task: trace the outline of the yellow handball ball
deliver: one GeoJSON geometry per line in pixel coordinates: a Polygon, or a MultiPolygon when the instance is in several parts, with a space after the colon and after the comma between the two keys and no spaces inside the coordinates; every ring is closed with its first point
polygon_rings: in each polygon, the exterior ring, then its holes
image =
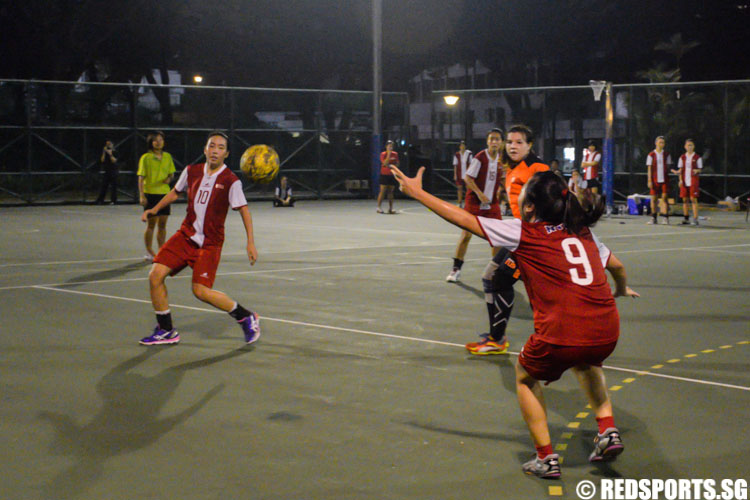
{"type": "Polygon", "coordinates": [[[279,156],[273,147],[266,145],[260,144],[249,147],[243,154],[240,160],[240,169],[255,183],[262,184],[266,184],[272,181],[277,175],[279,170],[280,164],[279,156]]]}

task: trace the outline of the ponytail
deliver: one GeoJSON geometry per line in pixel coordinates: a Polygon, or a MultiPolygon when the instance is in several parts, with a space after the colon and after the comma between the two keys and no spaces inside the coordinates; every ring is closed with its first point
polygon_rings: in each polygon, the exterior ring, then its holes
{"type": "Polygon", "coordinates": [[[539,220],[553,224],[563,223],[569,233],[578,235],[586,227],[592,226],[600,219],[605,209],[605,198],[597,194],[588,192],[581,200],[567,189],[565,182],[552,172],[547,171],[537,173],[526,183],[524,204],[529,203],[534,205],[535,217],[539,220]]]}

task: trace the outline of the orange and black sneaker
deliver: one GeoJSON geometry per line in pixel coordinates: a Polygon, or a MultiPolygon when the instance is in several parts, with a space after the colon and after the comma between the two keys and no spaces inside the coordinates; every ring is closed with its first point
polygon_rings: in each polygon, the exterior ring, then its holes
{"type": "Polygon", "coordinates": [[[509,345],[509,342],[504,338],[499,342],[492,339],[488,333],[479,335],[483,339],[478,342],[467,343],[465,346],[468,352],[475,355],[484,355],[507,354],[509,345]]]}

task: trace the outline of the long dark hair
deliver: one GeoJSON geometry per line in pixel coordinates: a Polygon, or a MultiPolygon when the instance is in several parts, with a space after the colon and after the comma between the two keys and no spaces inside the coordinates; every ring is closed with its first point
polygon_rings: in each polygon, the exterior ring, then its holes
{"type": "Polygon", "coordinates": [[[523,200],[524,205],[529,203],[534,205],[535,216],[538,220],[553,224],[564,224],[568,232],[578,235],[586,227],[591,227],[600,219],[605,209],[605,197],[594,193],[588,193],[580,200],[572,193],[568,189],[564,181],[557,175],[550,171],[536,173],[525,185],[525,196],[523,200]]]}

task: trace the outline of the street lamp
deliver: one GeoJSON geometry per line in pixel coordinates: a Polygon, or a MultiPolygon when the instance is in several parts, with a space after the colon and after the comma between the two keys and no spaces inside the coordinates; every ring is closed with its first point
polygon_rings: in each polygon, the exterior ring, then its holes
{"type": "Polygon", "coordinates": [[[194,83],[198,84],[202,83],[203,79],[202,75],[198,74],[197,74],[193,76],[193,79],[194,83]]]}
{"type": "Polygon", "coordinates": [[[456,104],[459,100],[459,96],[455,95],[445,95],[443,98],[445,102],[448,106],[452,106],[456,104]]]}

